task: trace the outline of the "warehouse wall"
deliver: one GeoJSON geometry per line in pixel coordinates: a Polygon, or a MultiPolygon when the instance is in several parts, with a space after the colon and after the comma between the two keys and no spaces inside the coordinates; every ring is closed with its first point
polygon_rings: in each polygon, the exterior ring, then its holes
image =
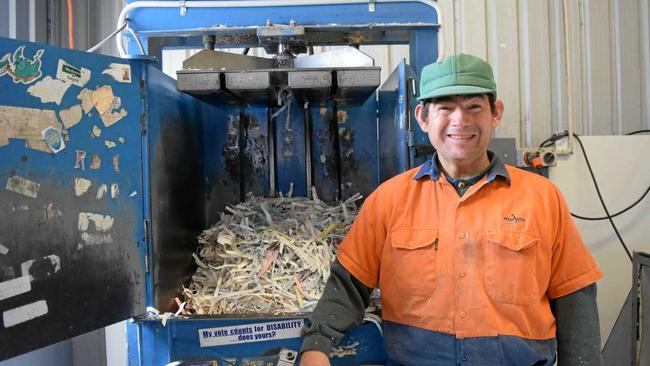
{"type": "MultiPolygon", "coordinates": [[[[63,47],[68,47],[68,15],[67,0],[0,0],[0,36],[42,43],[46,43],[63,47]]],[[[123,6],[123,0],[72,0],[74,34],[73,34],[75,49],[86,50],[93,46],[114,30],[119,13],[123,6]]],[[[109,55],[117,55],[117,50],[114,42],[108,42],[96,52],[109,55]]]]}
{"type": "Polygon", "coordinates": [[[498,0],[439,0],[445,22],[443,37],[448,52],[469,52],[486,58],[494,65],[501,95],[506,104],[505,121],[496,134],[500,137],[515,137],[526,145],[537,144],[554,132],[566,129],[568,124],[573,121],[577,134],[622,134],[650,126],[648,119],[650,76],[648,0],[498,0]]]}

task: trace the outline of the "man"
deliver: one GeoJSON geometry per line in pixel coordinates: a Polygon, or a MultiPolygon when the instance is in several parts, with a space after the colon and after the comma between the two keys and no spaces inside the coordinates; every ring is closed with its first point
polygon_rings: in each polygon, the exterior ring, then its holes
{"type": "Polygon", "coordinates": [[[478,57],[460,54],[425,67],[421,73],[419,105],[415,109],[416,119],[436,150],[431,160],[419,167],[394,177],[381,185],[366,199],[356,220],[341,246],[323,295],[303,333],[302,366],[329,365],[327,354],[333,342],[337,342],[347,330],[360,324],[372,290],[376,285],[381,289],[384,347],[391,365],[553,365],[557,356],[559,365],[600,365],[600,343],[595,282],[603,276],[580,237],[562,195],[552,183],[543,177],[505,165],[487,149],[493,130],[501,122],[504,106],[496,97],[496,85],[490,65],[478,57]]]}

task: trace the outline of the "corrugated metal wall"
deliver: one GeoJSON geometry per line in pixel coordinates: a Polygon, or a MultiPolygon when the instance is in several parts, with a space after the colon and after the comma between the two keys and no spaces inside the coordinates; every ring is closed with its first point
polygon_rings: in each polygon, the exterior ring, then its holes
{"type": "MultiPolygon", "coordinates": [[[[0,0],[0,36],[42,43],[46,43],[63,47],[68,47],[68,9],[66,0],[0,0]]],[[[88,49],[96,44],[115,29],[118,15],[124,5],[122,0],[73,0],[72,4],[74,24],[74,36],[75,49],[82,50],[88,49]]],[[[117,55],[117,50],[114,42],[108,42],[100,48],[97,52],[102,54],[117,55]]]]}
{"type": "Polygon", "coordinates": [[[469,52],[488,59],[494,66],[500,94],[506,106],[504,123],[497,131],[498,137],[514,137],[524,145],[535,145],[554,132],[566,129],[571,120],[577,134],[622,134],[636,130],[649,128],[648,111],[650,104],[650,51],[648,0],[439,0],[446,26],[442,32],[447,52],[469,52]]]}
{"type": "MultiPolygon", "coordinates": [[[[579,134],[619,134],[650,127],[648,112],[650,108],[650,59],[649,0],[439,0],[443,25],[441,36],[445,53],[465,52],[484,57],[493,64],[498,81],[500,97],[504,100],[506,107],[504,122],[496,131],[497,137],[515,137],[522,146],[536,145],[554,132],[565,130],[571,121],[579,134]]],[[[67,46],[67,9],[64,0],[0,0],[0,35],[27,39],[67,46]],[[44,8],[49,8],[52,21],[48,23],[44,8]]],[[[74,0],[76,27],[75,36],[78,49],[87,49],[114,29],[123,0],[74,0]]],[[[408,52],[403,46],[362,48],[381,65],[384,80],[402,58],[408,58],[408,52]]],[[[164,69],[172,74],[188,52],[167,52],[164,69]]],[[[109,42],[99,50],[105,54],[116,54],[114,42],[109,42]]]]}

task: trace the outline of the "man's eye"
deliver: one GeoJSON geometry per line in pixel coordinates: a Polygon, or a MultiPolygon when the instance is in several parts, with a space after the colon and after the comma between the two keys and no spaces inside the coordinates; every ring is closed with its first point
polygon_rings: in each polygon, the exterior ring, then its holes
{"type": "Polygon", "coordinates": [[[471,105],[467,108],[470,110],[478,110],[482,108],[480,105],[476,104],[477,105],[471,105]]]}

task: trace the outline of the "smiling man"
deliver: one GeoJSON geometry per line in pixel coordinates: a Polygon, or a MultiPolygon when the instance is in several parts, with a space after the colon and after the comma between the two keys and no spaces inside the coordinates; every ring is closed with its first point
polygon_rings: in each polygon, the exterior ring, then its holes
{"type": "Polygon", "coordinates": [[[381,288],[384,347],[391,365],[552,365],[557,358],[559,365],[600,365],[600,343],[595,282],[603,276],[584,244],[571,218],[566,202],[556,187],[545,178],[506,165],[487,149],[493,130],[501,121],[504,105],[497,97],[496,85],[490,65],[478,57],[460,54],[424,67],[420,80],[420,97],[415,112],[420,128],[427,134],[436,151],[429,161],[382,184],[366,199],[356,220],[341,246],[323,295],[303,333],[301,366],[329,365],[328,351],[349,329],[360,324],[373,287],[381,288]]]}

